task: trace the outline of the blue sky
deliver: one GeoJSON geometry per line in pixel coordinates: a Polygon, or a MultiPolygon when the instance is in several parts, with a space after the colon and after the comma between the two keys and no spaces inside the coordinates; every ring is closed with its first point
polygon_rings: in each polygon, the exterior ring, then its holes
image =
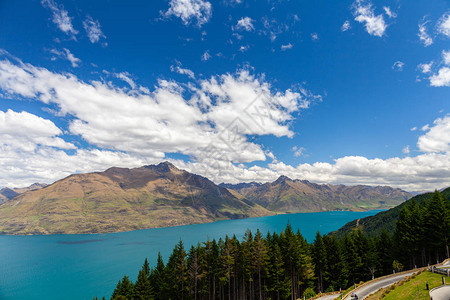
{"type": "Polygon", "coordinates": [[[0,163],[3,171],[0,177],[0,186],[18,186],[40,181],[49,183],[75,172],[99,171],[112,166],[132,167],[169,160],[180,167],[206,176],[217,182],[270,181],[281,175],[323,183],[390,185],[410,190],[434,189],[450,185],[450,112],[450,6],[448,1],[233,1],[181,0],[159,1],[0,1],[0,163]],[[254,115],[260,106],[268,108],[265,122],[259,124],[254,115]],[[236,123],[237,134],[232,141],[223,138],[236,123]]]}

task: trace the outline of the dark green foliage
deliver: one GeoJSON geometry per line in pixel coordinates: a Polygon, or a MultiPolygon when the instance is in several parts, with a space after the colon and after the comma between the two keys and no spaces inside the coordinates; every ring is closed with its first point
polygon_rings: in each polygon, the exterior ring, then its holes
{"type": "Polygon", "coordinates": [[[122,280],[119,281],[113,293],[111,298],[114,299],[131,299],[133,295],[134,291],[134,284],[129,280],[128,276],[125,275],[122,280]]]}
{"type": "Polygon", "coordinates": [[[154,293],[152,285],[151,286],[149,275],[150,277],[150,270],[149,265],[147,260],[146,258],[143,266],[138,275],[138,277],[134,287],[134,299],[149,300],[155,299],[154,298],[154,293]]]}
{"type": "Polygon", "coordinates": [[[428,200],[418,201],[410,201],[401,207],[393,237],[385,230],[378,236],[368,236],[360,229],[353,230],[340,238],[333,235],[322,236],[319,232],[312,244],[308,244],[298,230],[296,234],[289,223],[281,233],[270,233],[264,238],[258,230],[254,236],[251,231],[247,231],[241,242],[235,237],[209,241],[191,247],[187,254],[181,241],[177,243],[166,265],[159,254],[156,267],[151,270],[146,259],[134,285],[126,276],[120,280],[111,299],[295,299],[312,297],[317,292],[344,290],[354,283],[365,281],[400,270],[423,266],[440,261],[448,256],[449,222],[449,204],[439,192],[435,192],[428,200]]]}
{"type": "MultiPolygon", "coordinates": [[[[346,233],[350,233],[356,226],[358,224],[368,236],[379,236],[383,230],[387,231],[389,234],[393,234],[395,229],[397,220],[399,216],[401,210],[411,202],[415,202],[418,204],[429,201],[433,196],[433,193],[425,193],[413,197],[407,201],[393,208],[379,213],[373,216],[366,217],[358,220],[354,220],[348,223],[341,228],[337,231],[335,233],[337,237],[342,238],[346,233]]],[[[444,198],[449,204],[450,198],[450,187],[442,191],[441,193],[444,198]]]]}

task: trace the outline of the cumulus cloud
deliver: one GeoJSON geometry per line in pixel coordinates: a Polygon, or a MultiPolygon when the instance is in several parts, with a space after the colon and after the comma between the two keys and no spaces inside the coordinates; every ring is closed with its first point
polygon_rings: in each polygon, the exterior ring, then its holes
{"type": "Polygon", "coordinates": [[[3,149],[11,149],[9,148],[19,149],[25,151],[35,151],[38,145],[61,148],[62,149],[75,149],[74,145],[66,142],[57,136],[61,135],[62,131],[51,121],[26,112],[15,112],[11,110],[5,111],[7,112],[0,111],[0,147],[3,149]]]}
{"type": "Polygon", "coordinates": [[[429,77],[430,83],[431,86],[440,87],[449,87],[450,85],[450,51],[444,51],[446,50],[442,51],[442,62],[444,65],[438,70],[437,74],[433,74],[433,75],[429,77]]]}
{"type": "Polygon", "coordinates": [[[239,19],[234,29],[237,30],[253,31],[254,30],[254,26],[253,24],[254,20],[249,17],[244,17],[240,19],[239,19]]]}
{"type": "Polygon", "coordinates": [[[50,52],[51,53],[57,56],[52,58],[52,60],[57,59],[55,58],[57,57],[68,60],[71,64],[73,68],[78,67],[81,62],[81,59],[78,58],[73,55],[67,48],[63,48],[62,52],[56,49],[51,49],[50,52]]]}
{"type": "Polygon", "coordinates": [[[311,33],[311,39],[314,41],[319,40],[319,37],[317,33],[315,32],[313,33],[311,33]]]}
{"type": "Polygon", "coordinates": [[[433,75],[429,78],[430,80],[430,84],[431,86],[440,87],[450,87],[450,68],[448,67],[441,67],[443,68],[439,69],[438,73],[433,75]]]}
{"type": "Polygon", "coordinates": [[[418,24],[419,28],[418,36],[420,40],[424,45],[426,47],[427,47],[433,44],[433,39],[429,35],[427,32],[427,24],[430,22],[425,20],[427,19],[424,17],[419,25],[418,24]]]}
{"type": "Polygon", "coordinates": [[[350,22],[347,20],[346,20],[341,27],[341,31],[345,32],[346,31],[350,29],[351,27],[350,22]]]}
{"type": "Polygon", "coordinates": [[[357,22],[363,23],[367,32],[371,35],[382,37],[386,30],[387,26],[384,20],[383,15],[375,15],[373,6],[371,2],[367,0],[357,0],[352,4],[353,9],[353,13],[357,22]]]}
{"type": "Polygon", "coordinates": [[[169,5],[169,9],[165,12],[162,13],[163,16],[168,17],[173,16],[177,17],[181,19],[184,25],[190,25],[194,19],[199,27],[208,22],[211,17],[212,13],[212,7],[210,2],[202,0],[170,0],[169,5]]]}
{"type": "Polygon", "coordinates": [[[433,67],[433,62],[429,62],[431,63],[427,63],[419,64],[418,67],[421,72],[425,74],[428,73],[432,72],[431,71],[432,65],[433,67]]]}
{"type": "MultiPolygon", "coordinates": [[[[431,125],[423,127],[424,132],[418,141],[417,147],[422,154],[412,157],[382,159],[357,156],[345,156],[330,162],[320,162],[292,166],[276,161],[274,155],[248,138],[252,136],[272,135],[278,137],[292,137],[294,133],[290,126],[297,112],[307,108],[317,98],[305,89],[277,91],[261,76],[254,75],[248,68],[184,84],[169,80],[160,80],[153,90],[144,92],[120,88],[112,84],[99,81],[84,82],[72,74],[61,74],[15,60],[0,59],[0,88],[2,92],[15,98],[41,102],[44,107],[50,106],[58,111],[56,117],[66,114],[71,115],[67,129],[59,129],[52,121],[24,112],[7,111],[0,114],[0,163],[2,170],[0,177],[0,185],[18,186],[38,182],[50,182],[76,172],[98,171],[113,166],[134,167],[163,160],[167,153],[181,153],[191,157],[190,161],[172,160],[177,166],[211,178],[216,182],[271,181],[281,175],[323,183],[346,184],[389,185],[411,190],[434,189],[449,185],[450,171],[450,116],[438,119],[431,125]],[[67,135],[78,135],[94,149],[79,149],[65,140],[67,135]],[[256,160],[274,159],[265,167],[250,164],[256,160]]],[[[295,151],[301,155],[305,150],[297,147],[295,151]]]]}
{"type": "Polygon", "coordinates": [[[439,118],[433,122],[433,126],[426,128],[426,134],[420,137],[417,144],[420,151],[425,152],[443,152],[447,153],[450,152],[450,115],[448,115],[443,118],[439,118]]]}
{"type": "Polygon", "coordinates": [[[142,92],[138,89],[131,90],[117,87],[110,82],[104,83],[99,81],[85,82],[70,74],[61,74],[20,62],[13,62],[6,59],[0,61],[0,88],[8,95],[38,101],[58,108],[57,116],[71,115],[67,134],[79,136],[91,145],[107,151],[123,152],[132,157],[146,157],[150,159],[162,159],[166,153],[182,153],[190,156],[195,160],[207,157],[211,162],[221,160],[227,163],[239,163],[267,159],[263,147],[250,141],[246,136],[268,135],[293,137],[293,133],[289,126],[294,113],[307,108],[316,97],[303,90],[273,91],[269,83],[262,78],[251,74],[249,70],[243,69],[234,74],[225,74],[189,84],[189,90],[185,90],[183,85],[173,81],[161,80],[153,91],[142,92]]]}
{"type": "Polygon", "coordinates": [[[101,28],[100,24],[98,20],[94,20],[92,17],[88,16],[83,22],[83,26],[89,39],[91,43],[95,43],[99,42],[100,38],[106,38],[106,37],[102,31],[101,28]]]}
{"type": "Polygon", "coordinates": [[[405,63],[401,61],[398,61],[394,62],[394,63],[392,67],[393,70],[398,71],[403,71],[403,68],[405,64],[403,64],[405,63]]]}
{"type": "Polygon", "coordinates": [[[447,36],[445,37],[450,37],[450,11],[447,11],[440,19],[438,22],[437,27],[438,32],[441,34],[447,36]]]}
{"type": "Polygon", "coordinates": [[[52,20],[58,27],[58,28],[66,34],[75,37],[76,34],[78,34],[78,31],[74,29],[73,25],[72,24],[72,19],[68,14],[67,10],[65,10],[63,5],[62,4],[58,5],[54,0],[42,0],[41,2],[42,6],[43,6],[49,9],[52,13],[52,20]]]}

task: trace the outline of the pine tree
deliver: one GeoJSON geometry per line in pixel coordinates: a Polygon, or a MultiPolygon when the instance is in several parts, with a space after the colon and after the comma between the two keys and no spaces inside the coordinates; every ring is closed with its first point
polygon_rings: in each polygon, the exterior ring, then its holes
{"type": "Polygon", "coordinates": [[[164,262],[160,252],[158,252],[158,255],[156,267],[151,270],[150,272],[150,276],[149,277],[154,289],[155,298],[158,299],[162,299],[167,298],[168,292],[169,286],[168,288],[168,283],[166,277],[166,272],[164,262]]]}
{"type": "Polygon", "coordinates": [[[135,284],[134,291],[134,297],[137,299],[147,300],[151,300],[154,299],[154,293],[153,288],[150,282],[149,275],[150,277],[150,270],[148,262],[146,258],[144,264],[138,275],[138,278],[135,284]]]}
{"type": "Polygon", "coordinates": [[[442,194],[437,191],[435,191],[427,206],[427,211],[425,219],[425,226],[427,234],[427,240],[435,257],[437,263],[443,260],[444,257],[448,257],[449,253],[448,248],[448,241],[450,232],[449,221],[449,213],[448,204],[442,195],[442,194]]]}
{"type": "Polygon", "coordinates": [[[134,291],[134,284],[130,281],[128,276],[125,275],[122,280],[119,281],[114,291],[113,292],[111,299],[130,299],[133,297],[134,291]]]}
{"type": "Polygon", "coordinates": [[[317,277],[317,286],[318,292],[324,292],[325,288],[324,287],[324,282],[325,272],[327,264],[327,260],[326,251],[321,234],[317,232],[315,240],[313,244],[313,263],[314,261],[317,277]]]}
{"type": "Polygon", "coordinates": [[[388,234],[386,230],[383,230],[380,235],[380,236],[377,240],[377,254],[379,259],[380,265],[380,270],[379,275],[387,275],[392,273],[393,251],[392,252],[393,247],[393,243],[391,238],[389,234],[388,234]]]}
{"type": "Polygon", "coordinates": [[[169,298],[184,299],[187,291],[187,283],[188,275],[187,271],[186,252],[185,253],[183,242],[180,240],[175,247],[170,257],[166,267],[167,269],[167,280],[170,285],[169,294],[169,298]]]}
{"type": "Polygon", "coordinates": [[[258,297],[260,300],[263,299],[263,294],[264,290],[262,284],[262,277],[267,270],[268,251],[268,247],[262,236],[258,228],[254,240],[254,255],[253,266],[254,270],[258,277],[258,297]]]}
{"type": "Polygon", "coordinates": [[[188,272],[192,287],[190,290],[194,295],[194,299],[196,300],[198,296],[198,290],[199,282],[201,279],[203,275],[202,273],[201,264],[199,256],[201,246],[199,244],[196,249],[194,246],[191,246],[188,257],[188,272]]]}

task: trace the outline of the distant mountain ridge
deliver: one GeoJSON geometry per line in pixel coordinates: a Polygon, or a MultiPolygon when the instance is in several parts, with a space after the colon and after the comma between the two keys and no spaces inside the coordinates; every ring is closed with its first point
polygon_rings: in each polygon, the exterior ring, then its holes
{"type": "Polygon", "coordinates": [[[0,189],[0,204],[1,204],[25,192],[39,189],[44,187],[48,185],[47,184],[41,183],[35,183],[27,187],[21,188],[9,188],[7,187],[0,189]]]}
{"type": "Polygon", "coordinates": [[[91,233],[112,232],[210,222],[217,220],[243,218],[272,215],[273,213],[245,199],[239,199],[226,189],[218,186],[207,178],[178,169],[169,162],[132,169],[114,167],[102,172],[71,175],[39,190],[30,191],[17,196],[0,206],[0,234],[44,234],[67,233],[91,233]]]}
{"type": "Polygon", "coordinates": [[[255,183],[231,185],[221,185],[238,192],[244,197],[256,203],[269,210],[277,212],[300,212],[334,210],[362,210],[393,207],[412,197],[412,194],[397,188],[385,186],[377,186],[373,187],[363,185],[353,186],[322,184],[313,183],[306,180],[291,179],[285,176],[280,176],[276,181],[262,184],[255,183]]]}

